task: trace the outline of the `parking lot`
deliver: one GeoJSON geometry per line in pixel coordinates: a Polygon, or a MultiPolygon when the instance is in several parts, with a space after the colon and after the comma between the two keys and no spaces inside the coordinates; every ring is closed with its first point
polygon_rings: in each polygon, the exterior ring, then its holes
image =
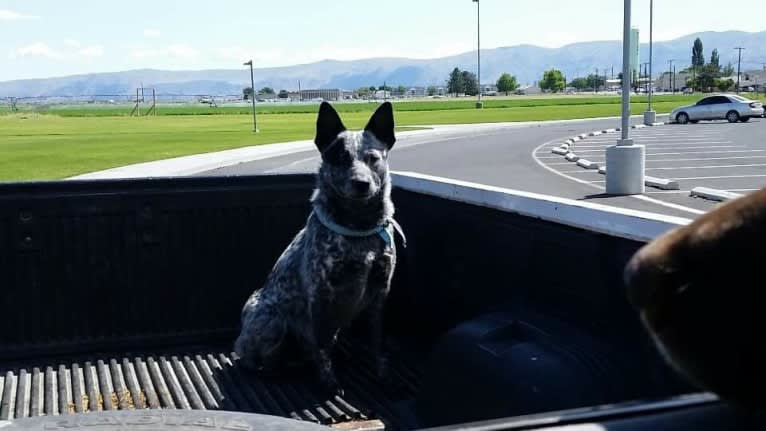
{"type": "MultiPolygon", "coordinates": [[[[712,209],[718,202],[689,196],[692,188],[705,187],[737,193],[746,193],[766,186],[766,119],[757,118],[748,123],[704,122],[698,124],[680,125],[675,124],[631,130],[631,137],[639,144],[646,145],[646,176],[677,180],[681,190],[665,191],[647,187],[646,196],[674,204],[701,210],[712,209]]],[[[587,170],[550,152],[562,142],[556,142],[538,149],[534,157],[549,168],[574,180],[584,181],[604,187],[606,178],[596,170],[587,170]]],[[[605,166],[605,148],[615,144],[618,134],[604,134],[587,138],[574,144],[573,150],[579,157],[605,166]]]]}

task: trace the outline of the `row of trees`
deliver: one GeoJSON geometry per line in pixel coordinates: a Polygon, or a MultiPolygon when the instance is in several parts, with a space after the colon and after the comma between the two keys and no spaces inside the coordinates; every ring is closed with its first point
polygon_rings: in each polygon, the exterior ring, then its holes
{"type": "MultiPolygon", "coordinates": [[[[475,74],[469,71],[461,70],[456,66],[449,76],[446,82],[447,88],[447,92],[455,95],[462,94],[473,96],[477,95],[479,90],[479,83],[475,74]]],[[[516,77],[504,72],[497,80],[496,85],[499,92],[503,92],[507,95],[511,92],[516,91],[519,87],[516,77]]],[[[427,89],[428,95],[434,95],[437,90],[434,86],[427,89]]]]}
{"type": "Polygon", "coordinates": [[[720,63],[720,57],[717,49],[713,50],[710,57],[710,61],[706,64],[704,55],[703,44],[699,37],[694,42],[692,49],[692,65],[684,71],[689,73],[693,76],[687,80],[686,85],[692,88],[696,91],[711,91],[715,89],[722,91],[729,91],[734,85],[734,81],[728,77],[734,74],[734,69],[731,63],[723,68],[720,63]]]}

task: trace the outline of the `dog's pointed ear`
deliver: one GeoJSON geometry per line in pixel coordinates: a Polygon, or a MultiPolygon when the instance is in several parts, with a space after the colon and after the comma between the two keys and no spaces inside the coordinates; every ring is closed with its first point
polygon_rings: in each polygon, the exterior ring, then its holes
{"type": "Polygon", "coordinates": [[[394,123],[393,108],[391,102],[384,102],[373,114],[365,128],[365,131],[369,131],[375,135],[377,139],[384,143],[389,151],[393,147],[396,140],[394,132],[395,125],[394,123]]]}
{"type": "Polygon", "coordinates": [[[332,144],[340,133],[347,130],[335,109],[327,102],[322,102],[319,110],[316,128],[316,132],[315,143],[320,152],[324,152],[327,147],[332,144]]]}

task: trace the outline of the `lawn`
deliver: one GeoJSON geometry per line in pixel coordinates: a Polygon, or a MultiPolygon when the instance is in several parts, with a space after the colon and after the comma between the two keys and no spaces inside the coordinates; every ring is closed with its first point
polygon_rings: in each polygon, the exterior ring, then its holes
{"type": "MultiPolygon", "coordinates": [[[[283,142],[312,138],[314,131],[316,106],[298,105],[283,108],[305,109],[307,113],[270,112],[263,110],[258,118],[260,133],[252,134],[252,118],[245,109],[244,114],[233,110],[226,115],[193,115],[195,107],[177,109],[188,109],[187,115],[160,115],[153,117],[104,116],[104,111],[97,109],[82,109],[43,114],[28,112],[0,116],[0,181],[64,178],[83,173],[140,162],[262,144],[283,142]]],[[[562,97],[558,98],[529,98],[488,100],[485,110],[473,110],[473,101],[453,101],[403,102],[395,104],[397,125],[401,127],[425,125],[544,120],[613,116],[621,114],[618,99],[611,97],[562,97]]],[[[374,104],[337,104],[348,128],[363,128],[373,108],[374,104]]],[[[658,96],[654,108],[661,114],[690,101],[679,96],[669,100],[658,96]]],[[[645,103],[632,103],[632,112],[639,115],[646,107],[645,103]]]]}

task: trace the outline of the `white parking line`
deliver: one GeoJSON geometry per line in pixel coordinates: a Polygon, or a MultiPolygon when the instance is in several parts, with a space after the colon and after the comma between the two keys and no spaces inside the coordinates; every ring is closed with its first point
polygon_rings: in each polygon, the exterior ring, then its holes
{"type": "MultiPolygon", "coordinates": [[[[657,153],[647,153],[647,156],[660,156],[679,155],[702,154],[728,154],[739,153],[737,154],[745,153],[762,152],[766,152],[766,148],[765,150],[728,150],[706,151],[673,152],[657,153]]],[[[539,159],[561,159],[561,156],[538,156],[539,159]]],[[[605,155],[589,155],[589,158],[600,157],[605,157],[605,155]]]]}
{"type": "MultiPolygon", "coordinates": [[[[753,174],[749,175],[739,175],[717,176],[708,176],[694,177],[690,177],[672,178],[677,181],[700,180],[714,180],[721,179],[744,178],[761,178],[766,177],[766,174],[753,174]]],[[[593,183],[605,183],[605,180],[600,180],[598,181],[590,181],[593,183]]]]}
{"type": "Polygon", "coordinates": [[[693,166],[671,167],[661,167],[645,168],[645,170],[678,170],[701,169],[729,168],[755,167],[759,167],[766,166],[766,163],[762,163],[758,164],[740,164],[726,165],[704,166],[693,166]]]}
{"type": "MultiPolygon", "coordinates": [[[[697,161],[720,160],[724,160],[745,159],[750,160],[760,158],[766,158],[766,154],[761,156],[747,156],[725,157],[701,158],[675,159],[651,159],[647,158],[645,161],[647,163],[656,162],[654,163],[667,162],[682,162],[697,161]]],[[[548,165],[568,165],[568,162],[557,162],[555,163],[548,163],[548,165]]],[[[594,159],[605,158],[605,156],[589,156],[588,155],[589,159],[594,159]]]]}
{"type": "MultiPolygon", "coordinates": [[[[674,190],[672,191],[650,191],[644,192],[647,194],[687,194],[691,193],[691,190],[674,190]]],[[[729,189],[723,190],[729,192],[751,192],[760,190],[762,189],[758,189],[749,188],[745,189],[729,189]]]]}
{"type": "MultiPolygon", "coordinates": [[[[552,173],[571,180],[603,191],[605,187],[595,184],[595,182],[576,178],[562,173],[554,168],[548,166],[540,160],[537,157],[536,153],[543,148],[548,146],[553,142],[546,142],[533,149],[531,153],[532,157],[539,166],[552,173]]],[[[704,214],[706,212],[697,209],[681,205],[663,201],[642,195],[632,195],[628,197],[651,203],[698,215],[704,214]]]]}
{"type": "MultiPolygon", "coordinates": [[[[659,142],[655,144],[678,146],[687,146],[703,144],[727,144],[734,143],[731,141],[702,141],[698,142],[679,143],[669,142],[659,142]]],[[[602,148],[614,145],[614,143],[608,143],[610,144],[592,145],[575,145],[576,148],[594,148],[598,147],[602,148]]],[[[645,144],[647,148],[651,148],[651,145],[645,144]]],[[[636,142],[634,143],[641,144],[640,142],[636,142]]]]}
{"type": "MultiPolygon", "coordinates": [[[[690,147],[685,148],[687,149],[695,149],[718,148],[744,148],[744,145],[718,145],[716,146],[708,146],[690,147]]],[[[584,150],[580,151],[575,148],[575,152],[577,153],[600,152],[604,152],[604,149],[600,149],[584,150]]],[[[667,147],[660,148],[655,148],[652,150],[679,150],[679,148],[667,147]]]]}

